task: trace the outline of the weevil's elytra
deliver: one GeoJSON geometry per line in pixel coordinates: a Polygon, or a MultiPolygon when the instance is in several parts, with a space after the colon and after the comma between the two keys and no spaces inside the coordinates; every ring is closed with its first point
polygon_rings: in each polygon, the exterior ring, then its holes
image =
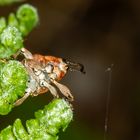
{"type": "Polygon", "coordinates": [[[84,66],[78,63],[74,63],[69,61],[67,61],[61,58],[59,58],[52,56],[45,56],[38,54],[32,55],[27,49],[23,48],[22,47],[21,52],[25,58],[22,62],[26,69],[29,75],[29,80],[26,91],[25,95],[20,99],[15,102],[15,106],[17,106],[21,104],[25,99],[31,95],[34,96],[45,93],[49,90],[54,97],[58,98],[59,96],[57,92],[56,87],[60,90],[60,91],[68,100],[73,101],[74,99],[72,95],[70,90],[64,85],[59,83],[59,82],[66,74],[68,70],[68,69],[82,71],[80,72],[84,72],[83,67],[84,66]]]}

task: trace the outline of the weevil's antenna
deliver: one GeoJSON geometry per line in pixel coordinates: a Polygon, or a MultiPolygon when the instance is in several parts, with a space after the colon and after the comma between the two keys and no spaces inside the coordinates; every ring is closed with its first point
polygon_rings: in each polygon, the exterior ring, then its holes
{"type": "Polygon", "coordinates": [[[114,65],[115,64],[111,64],[111,66],[106,69],[106,73],[107,71],[109,73],[108,86],[107,93],[106,108],[105,116],[104,125],[104,140],[107,140],[108,129],[109,115],[110,100],[111,93],[111,89],[112,75],[112,68],[114,65]]]}

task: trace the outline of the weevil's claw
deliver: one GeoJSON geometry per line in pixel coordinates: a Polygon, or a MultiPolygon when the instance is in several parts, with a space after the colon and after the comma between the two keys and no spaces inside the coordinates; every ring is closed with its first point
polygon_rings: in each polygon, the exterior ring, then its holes
{"type": "Polygon", "coordinates": [[[12,54],[13,59],[17,59],[21,52],[21,50],[18,51],[18,52],[13,55],[12,54]]]}
{"type": "Polygon", "coordinates": [[[73,102],[74,100],[74,98],[72,97],[67,97],[67,98],[69,102],[73,102]]]}
{"type": "Polygon", "coordinates": [[[0,59],[0,62],[4,63],[8,61],[5,59],[0,59]]]}
{"type": "Polygon", "coordinates": [[[21,98],[17,100],[14,104],[14,106],[18,106],[22,104],[30,95],[30,93],[28,92],[26,93],[25,94],[22,98],[21,98]]]}
{"type": "Polygon", "coordinates": [[[51,80],[58,88],[65,97],[68,97],[66,98],[70,101],[73,101],[74,99],[74,98],[71,93],[71,91],[67,88],[69,87],[64,86],[66,85],[61,84],[54,80],[51,80]]]}

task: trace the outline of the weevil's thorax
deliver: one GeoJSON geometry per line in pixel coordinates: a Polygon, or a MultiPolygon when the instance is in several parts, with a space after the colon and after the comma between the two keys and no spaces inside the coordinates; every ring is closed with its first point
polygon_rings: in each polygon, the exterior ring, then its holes
{"type": "Polygon", "coordinates": [[[48,77],[52,79],[57,80],[57,81],[62,79],[65,75],[67,72],[67,67],[68,69],[66,62],[65,64],[61,58],[59,58],[51,56],[44,56],[36,54],[34,55],[33,56],[33,60],[41,66],[45,73],[46,72],[48,76],[48,77]]]}

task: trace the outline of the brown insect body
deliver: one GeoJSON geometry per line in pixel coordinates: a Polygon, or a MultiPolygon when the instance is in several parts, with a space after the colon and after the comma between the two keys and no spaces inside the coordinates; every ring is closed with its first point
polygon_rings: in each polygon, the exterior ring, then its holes
{"type": "Polygon", "coordinates": [[[24,48],[22,48],[21,52],[24,56],[25,58],[22,62],[26,69],[29,75],[29,80],[27,86],[26,92],[24,96],[20,99],[15,102],[15,106],[17,106],[21,104],[25,99],[31,95],[34,96],[45,93],[49,90],[52,94],[54,97],[58,98],[59,96],[55,87],[57,87],[63,95],[69,99],[69,100],[73,101],[73,97],[69,89],[64,85],[59,83],[60,80],[64,77],[68,70],[68,68],[74,69],[79,71],[83,72],[83,67],[81,64],[77,63],[71,63],[70,61],[64,62],[65,61],[61,58],[59,58],[52,56],[45,56],[38,54],[36,54],[32,55],[29,51],[24,48]]]}
{"type": "Polygon", "coordinates": [[[67,64],[63,62],[62,58],[58,58],[53,56],[44,56],[39,54],[35,54],[34,56],[33,54],[33,60],[35,61],[43,67],[45,67],[50,64],[51,65],[53,66],[53,72],[57,74],[57,76],[55,80],[59,81],[60,80],[64,77],[67,71],[68,66],[67,65],[67,64]]]}
{"type": "Polygon", "coordinates": [[[35,90],[35,94],[33,91],[32,96],[37,96],[38,94],[42,94],[47,92],[48,90],[48,88],[44,86],[41,86],[40,82],[43,82],[40,80],[46,80],[49,84],[50,82],[50,78],[52,78],[54,80],[58,81],[62,79],[65,75],[67,71],[66,69],[67,69],[65,62],[64,64],[61,58],[59,58],[51,56],[43,56],[38,54],[34,54],[36,55],[33,55],[33,59],[24,59],[23,62],[24,65],[29,72],[29,73],[33,73],[31,75],[33,79],[35,79],[37,84],[35,85],[37,85],[35,90]],[[47,67],[49,67],[48,69],[47,71],[47,67]],[[50,67],[50,71],[49,69],[50,67]]]}

